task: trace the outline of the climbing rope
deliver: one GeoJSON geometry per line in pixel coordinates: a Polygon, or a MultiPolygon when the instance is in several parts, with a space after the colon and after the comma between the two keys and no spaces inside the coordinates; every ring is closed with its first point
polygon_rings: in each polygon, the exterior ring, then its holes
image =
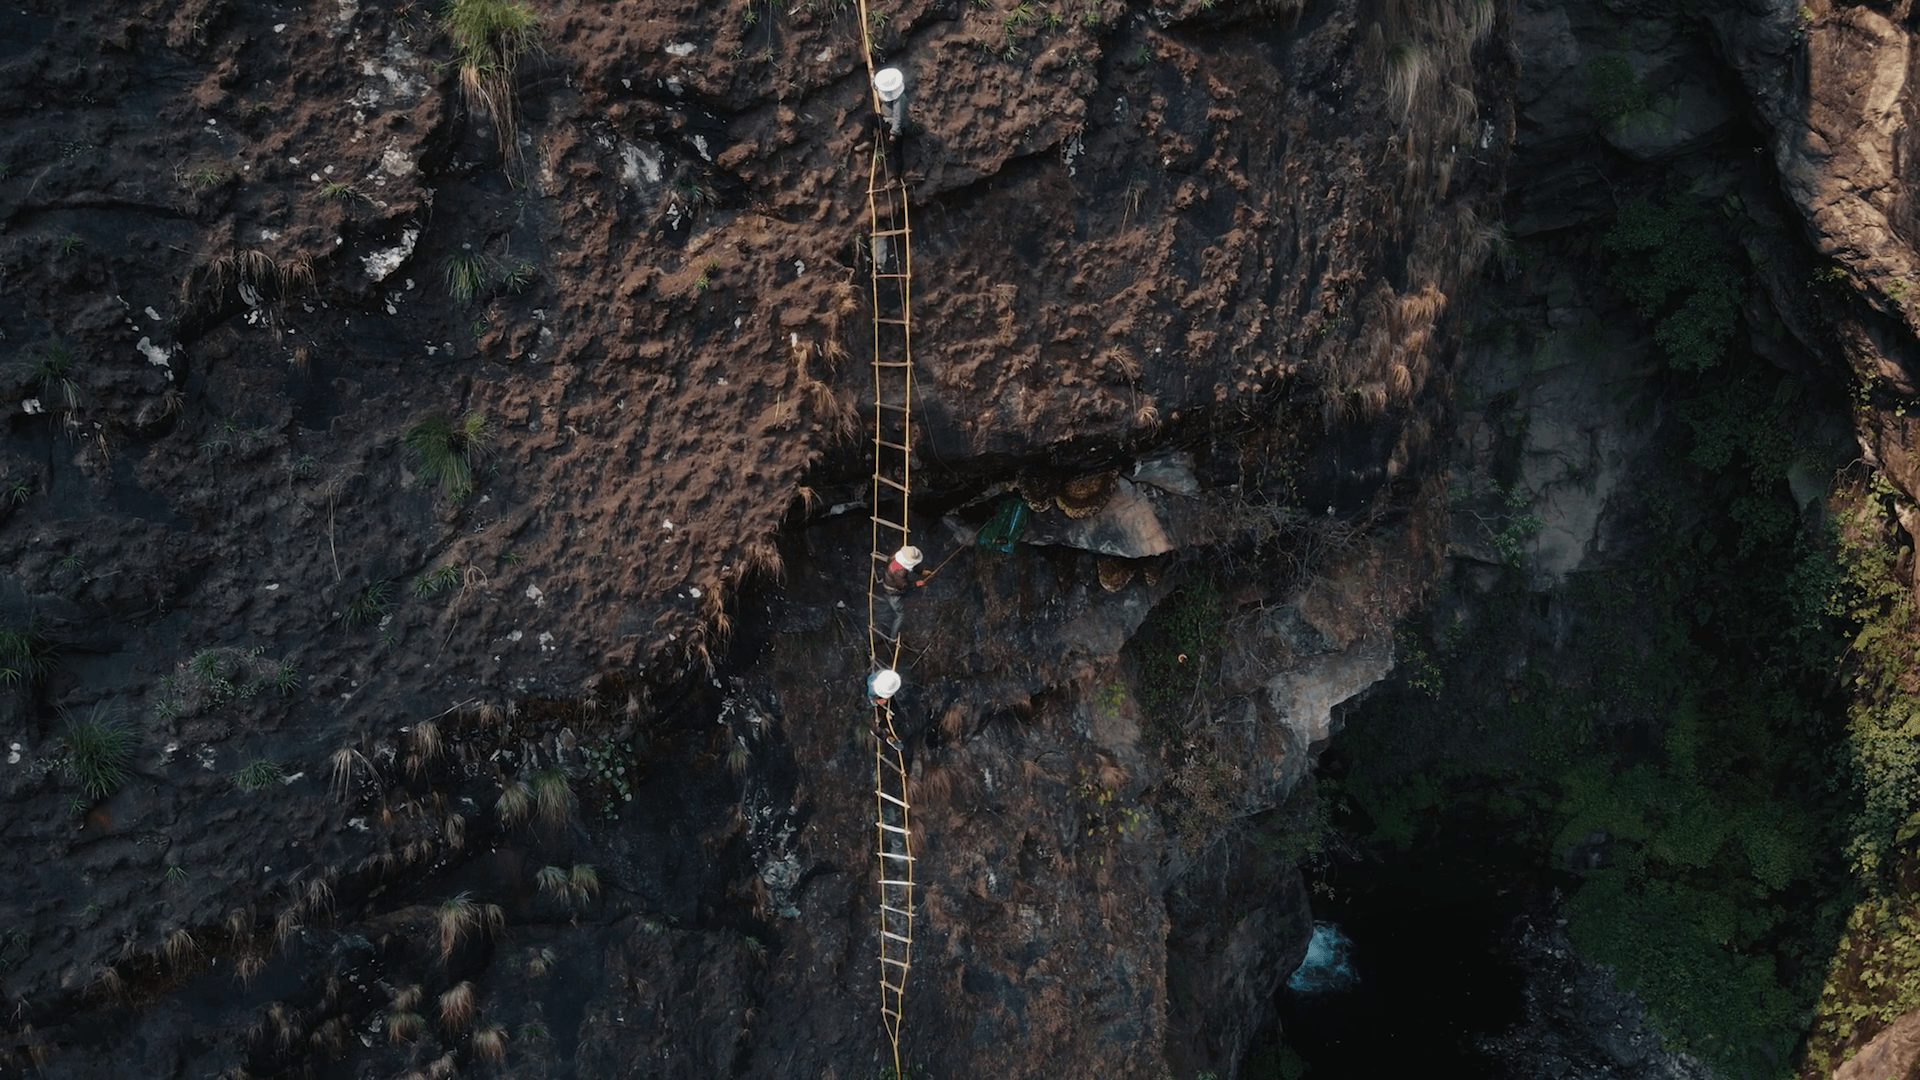
{"type": "MultiPolygon", "coordinates": [[[[908,207],[904,178],[890,175],[883,124],[876,124],[868,179],[869,255],[873,303],[874,461],[871,510],[872,546],[868,600],[870,671],[897,670],[901,656],[901,619],[893,604],[882,610],[883,577],[893,552],[909,544],[912,440],[911,261],[908,207]]],[[[891,1046],[894,1078],[903,1077],[901,1046],[905,993],[911,958],[915,900],[915,863],[905,747],[895,728],[891,697],[874,706],[876,837],[879,877],[879,965],[882,1021],[891,1046]]],[[[867,2],[858,4],[869,87],[876,116],[884,110],[873,80],[875,73],[867,2]]]]}

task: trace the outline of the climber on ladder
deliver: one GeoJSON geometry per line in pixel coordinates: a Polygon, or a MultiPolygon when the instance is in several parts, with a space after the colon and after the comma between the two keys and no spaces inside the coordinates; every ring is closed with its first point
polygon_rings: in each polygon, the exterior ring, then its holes
{"type": "Polygon", "coordinates": [[[891,615],[890,624],[884,636],[890,641],[899,641],[904,618],[903,596],[907,591],[925,584],[925,577],[915,572],[924,559],[919,548],[909,545],[896,550],[889,562],[881,582],[886,606],[891,615]]]}
{"type": "Polygon", "coordinates": [[[881,111],[876,118],[877,135],[884,150],[884,161],[889,182],[905,180],[904,147],[907,125],[908,100],[905,91],[905,76],[899,68],[887,67],[873,75],[873,84],[881,103],[881,111]]]}

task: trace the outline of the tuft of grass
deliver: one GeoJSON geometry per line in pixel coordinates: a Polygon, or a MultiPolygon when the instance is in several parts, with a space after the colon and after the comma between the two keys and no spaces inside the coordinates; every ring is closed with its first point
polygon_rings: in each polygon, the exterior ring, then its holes
{"type": "Polygon", "coordinates": [[[595,867],[590,864],[574,864],[568,877],[568,890],[577,903],[584,905],[597,897],[600,891],[600,881],[595,867]]]}
{"type": "Polygon", "coordinates": [[[1386,52],[1387,95],[1399,120],[1404,123],[1416,104],[1438,75],[1435,64],[1430,55],[1418,44],[1399,42],[1388,45],[1386,52]]]}
{"type": "Polygon", "coordinates": [[[249,764],[234,774],[233,782],[242,792],[253,793],[281,782],[285,777],[285,770],[278,764],[268,760],[258,760],[249,764]]]}
{"type": "Polygon", "coordinates": [[[504,784],[495,808],[503,828],[509,828],[527,819],[533,808],[533,793],[525,782],[515,779],[504,784]]]}
{"type": "Polygon", "coordinates": [[[521,261],[501,274],[499,284],[510,292],[517,294],[524,291],[538,276],[538,268],[531,262],[521,261]]]}
{"type": "Polygon", "coordinates": [[[419,1015],[409,1012],[400,1011],[390,1013],[387,1024],[390,1041],[396,1044],[410,1042],[418,1038],[424,1030],[424,1022],[419,1015]]]}
{"type": "Polygon", "coordinates": [[[12,685],[29,684],[46,674],[52,665],[52,648],[43,634],[36,626],[30,624],[24,627],[0,626],[0,685],[12,685]]]}
{"type": "Polygon", "coordinates": [[[190,959],[197,950],[197,945],[189,929],[182,927],[169,932],[163,939],[162,952],[169,964],[177,968],[190,959]]]}
{"type": "Polygon", "coordinates": [[[424,418],[409,429],[403,440],[421,477],[439,485],[452,498],[459,501],[471,493],[473,469],[488,456],[492,433],[484,413],[468,412],[457,427],[443,417],[435,415],[424,418]]]}
{"type": "Polygon", "coordinates": [[[472,1041],[475,1055],[481,1059],[497,1065],[504,1061],[507,1053],[508,1040],[504,1029],[498,1025],[488,1025],[475,1030],[472,1041]]]}
{"type": "Polygon", "coordinates": [[[349,183],[341,182],[335,182],[324,185],[319,193],[325,198],[350,201],[355,200],[362,200],[366,198],[359,190],[349,183]]]}
{"type": "Polygon", "coordinates": [[[394,606],[391,583],[384,581],[377,581],[368,584],[349,602],[346,613],[347,624],[351,627],[364,626],[379,622],[394,606]]]}
{"type": "Polygon", "coordinates": [[[330,756],[331,775],[330,786],[336,798],[344,803],[351,792],[354,779],[359,768],[363,767],[372,772],[371,764],[358,750],[351,747],[341,747],[330,756]]]}
{"type": "Polygon", "coordinates": [[[516,155],[517,122],[513,103],[518,64],[539,46],[540,18],[530,5],[512,0],[449,0],[443,12],[443,21],[452,40],[461,89],[469,109],[481,111],[491,117],[502,154],[510,160],[516,155]]]}
{"type": "Polygon", "coordinates": [[[560,769],[548,769],[534,774],[531,784],[539,820],[550,827],[557,828],[566,824],[577,805],[577,799],[565,774],[560,769]]]}
{"type": "Polygon", "coordinates": [[[459,564],[448,563],[416,578],[413,584],[414,595],[423,598],[429,597],[445,591],[460,583],[462,573],[459,564]]]}
{"type": "Polygon", "coordinates": [[[549,865],[542,868],[535,874],[535,882],[540,891],[558,900],[565,898],[568,892],[569,877],[566,870],[558,866],[549,865]]]}
{"type": "Polygon", "coordinates": [[[469,251],[460,251],[447,257],[443,273],[448,294],[461,305],[469,304],[485,293],[490,286],[492,274],[486,259],[469,251]]]}
{"type": "Polygon", "coordinates": [[[557,960],[554,950],[548,946],[532,952],[527,961],[527,970],[530,976],[536,978],[543,978],[551,971],[557,960]]]}
{"type": "Polygon", "coordinates": [[[438,1004],[442,1027],[450,1033],[459,1031],[471,1021],[475,1012],[476,1000],[475,988],[471,982],[464,980],[440,995],[438,1004]]]}
{"type": "Polygon", "coordinates": [[[134,745],[134,735],[106,704],[96,704],[83,715],[65,713],[60,741],[67,751],[66,771],[80,782],[91,797],[101,799],[113,794],[125,782],[125,767],[131,756],[134,745]]]}
{"type": "Polygon", "coordinates": [[[437,920],[440,932],[441,959],[445,962],[463,937],[479,929],[482,923],[483,910],[481,906],[473,901],[469,893],[462,892],[443,903],[438,910],[437,920]]]}
{"type": "Polygon", "coordinates": [[[33,379],[39,393],[49,398],[57,397],[64,402],[64,407],[69,410],[78,409],[78,388],[72,376],[74,357],[71,349],[65,342],[55,339],[42,346],[32,368],[33,379]]]}

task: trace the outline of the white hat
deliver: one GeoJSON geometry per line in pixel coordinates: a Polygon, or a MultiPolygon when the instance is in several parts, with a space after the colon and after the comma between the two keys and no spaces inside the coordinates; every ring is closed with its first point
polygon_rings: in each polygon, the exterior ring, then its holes
{"type": "Polygon", "coordinates": [[[893,559],[906,569],[913,569],[923,561],[923,553],[916,546],[904,546],[894,554],[893,559]]]}
{"type": "Polygon", "coordinates": [[[900,97],[904,90],[905,81],[903,73],[897,68],[890,67],[879,70],[873,77],[873,84],[883,102],[891,102],[900,97]]]}
{"type": "Polygon", "coordinates": [[[883,669],[869,676],[868,687],[873,696],[883,699],[889,698],[901,688],[902,680],[899,674],[891,669],[883,669]]]}

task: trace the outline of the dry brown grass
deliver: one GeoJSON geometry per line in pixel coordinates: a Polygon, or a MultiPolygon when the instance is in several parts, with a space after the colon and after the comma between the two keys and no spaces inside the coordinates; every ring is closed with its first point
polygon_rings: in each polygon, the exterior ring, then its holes
{"type": "Polygon", "coordinates": [[[275,937],[277,945],[284,946],[300,933],[304,925],[299,905],[289,905],[278,913],[275,920],[275,937]]]}
{"type": "Polygon", "coordinates": [[[472,1040],[474,1052],[477,1057],[492,1064],[500,1064],[506,1059],[508,1042],[505,1030],[498,1025],[490,1024],[475,1030],[472,1040]]]}
{"type": "Polygon", "coordinates": [[[770,536],[762,536],[748,542],[741,558],[741,578],[756,577],[769,581],[781,581],[784,577],[784,560],[777,542],[770,536]]]}
{"type": "Polygon", "coordinates": [[[462,892],[444,902],[439,908],[437,914],[441,958],[443,963],[449,959],[453,950],[465,936],[479,929],[481,922],[481,910],[468,893],[462,892]]]}
{"type": "Polygon", "coordinates": [[[334,896],[332,888],[328,880],[323,877],[317,877],[309,882],[305,890],[304,901],[305,909],[309,916],[318,917],[331,912],[334,896]]]}
{"type": "Polygon", "coordinates": [[[949,803],[955,786],[954,770],[949,766],[922,762],[915,771],[911,788],[911,800],[917,806],[945,805],[949,803]]]}
{"type": "Polygon", "coordinates": [[[439,996],[438,1004],[442,1028],[451,1033],[461,1030],[472,1020],[476,1006],[476,993],[473,983],[463,980],[439,996]]]}
{"type": "Polygon", "coordinates": [[[180,927],[168,933],[163,940],[162,951],[169,965],[179,969],[197,953],[197,944],[191,932],[186,927],[180,927]]]}
{"type": "Polygon", "coordinates": [[[352,1030],[345,1017],[335,1016],[320,1024],[308,1038],[309,1049],[324,1060],[334,1061],[344,1056],[347,1049],[347,1039],[352,1030]]]}
{"type": "Polygon", "coordinates": [[[391,1002],[392,1010],[399,1012],[410,1012],[417,1009],[423,997],[423,988],[418,984],[410,984],[394,991],[391,1002]]]}
{"type": "Polygon", "coordinates": [[[419,1038],[425,1029],[424,1020],[414,1012],[396,1011],[389,1014],[387,1022],[387,1029],[390,1041],[397,1045],[411,1042],[419,1038]]]}
{"type": "Polygon", "coordinates": [[[237,957],[234,962],[235,979],[244,986],[264,970],[267,963],[267,956],[259,953],[246,953],[237,957]]]}
{"type": "Polygon", "coordinates": [[[438,725],[432,720],[423,720],[415,724],[409,736],[409,741],[414,753],[427,762],[438,757],[444,747],[438,725]]]}
{"type": "Polygon", "coordinates": [[[91,985],[92,992],[99,998],[112,1002],[119,1002],[126,999],[126,986],[123,978],[115,966],[107,966],[96,975],[91,985]]]}
{"type": "Polygon", "coordinates": [[[534,801],[532,791],[528,784],[516,778],[504,783],[495,807],[498,818],[503,828],[510,828],[526,820],[532,814],[534,801]]]}
{"type": "Polygon", "coordinates": [[[373,772],[371,764],[355,747],[341,747],[330,756],[331,772],[330,786],[335,798],[342,803],[347,801],[351,793],[354,781],[363,768],[369,775],[373,772]]]}
{"type": "Polygon", "coordinates": [[[566,824],[577,805],[577,799],[564,772],[557,769],[548,769],[535,773],[531,782],[538,821],[549,827],[557,829],[566,824]]]}
{"type": "Polygon", "coordinates": [[[949,741],[958,742],[965,731],[969,716],[969,712],[963,704],[956,703],[949,706],[942,715],[939,724],[942,733],[949,741]]]}

